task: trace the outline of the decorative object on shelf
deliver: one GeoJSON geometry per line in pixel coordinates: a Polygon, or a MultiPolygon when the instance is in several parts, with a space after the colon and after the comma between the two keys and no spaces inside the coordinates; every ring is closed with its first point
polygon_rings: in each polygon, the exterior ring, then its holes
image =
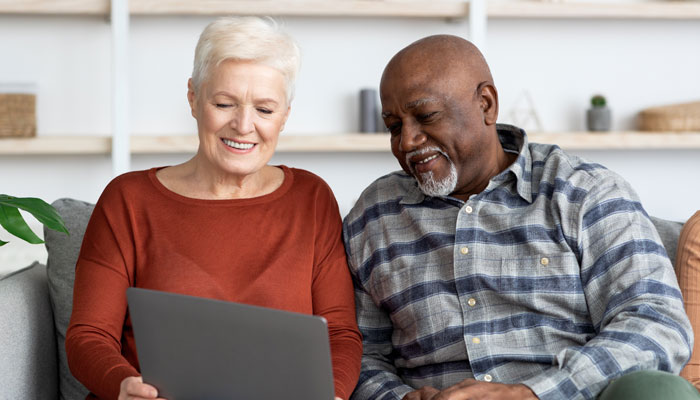
{"type": "Polygon", "coordinates": [[[662,106],[648,108],[641,111],[638,116],[639,130],[644,131],[667,132],[683,132],[700,131],[700,101],[662,106]]]}
{"type": "MultiPolygon", "coordinates": [[[[31,244],[38,244],[45,243],[30,228],[18,210],[21,209],[33,215],[36,219],[47,227],[54,230],[69,234],[61,217],[53,207],[41,199],[35,198],[21,198],[0,194],[0,225],[9,233],[31,244]]],[[[7,241],[0,240],[0,247],[8,243],[7,241]]]]}
{"type": "Polygon", "coordinates": [[[371,133],[380,132],[378,121],[378,108],[377,93],[376,89],[366,88],[360,90],[359,97],[359,105],[360,109],[359,118],[359,131],[363,133],[371,133]]]}
{"type": "Polygon", "coordinates": [[[32,137],[36,136],[36,91],[33,85],[29,84],[0,84],[0,138],[5,137],[32,137]]]}
{"type": "Polygon", "coordinates": [[[587,111],[587,127],[589,131],[609,131],[611,127],[611,112],[607,105],[606,97],[598,94],[591,97],[591,107],[587,111]]]}
{"type": "Polygon", "coordinates": [[[528,133],[539,132],[543,132],[544,129],[530,93],[528,90],[523,90],[518,96],[514,104],[509,113],[512,124],[523,129],[528,133]]]}

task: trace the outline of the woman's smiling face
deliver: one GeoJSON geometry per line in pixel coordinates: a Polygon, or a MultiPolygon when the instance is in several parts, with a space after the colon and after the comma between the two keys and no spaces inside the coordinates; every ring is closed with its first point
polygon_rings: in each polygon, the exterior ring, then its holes
{"type": "Polygon", "coordinates": [[[211,167],[223,172],[243,177],[257,173],[268,163],[274,153],[279,135],[285,124],[290,110],[287,100],[285,78],[282,73],[271,67],[250,61],[226,60],[218,66],[213,67],[209,76],[196,91],[190,80],[188,98],[193,116],[197,121],[199,141],[198,155],[203,157],[211,167]]]}

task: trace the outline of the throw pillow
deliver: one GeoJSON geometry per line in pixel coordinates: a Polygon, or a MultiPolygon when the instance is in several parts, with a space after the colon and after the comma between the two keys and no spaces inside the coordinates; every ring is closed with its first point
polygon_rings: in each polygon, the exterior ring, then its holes
{"type": "MultiPolygon", "coordinates": [[[[677,262],[680,268],[679,281],[679,285],[684,296],[684,302],[687,313],[693,327],[698,327],[700,323],[700,211],[697,211],[685,224],[681,233],[678,244],[677,257],[677,262]]],[[[700,344],[696,336],[694,347],[691,358],[685,368],[681,371],[681,375],[700,389],[700,344]]]]}
{"type": "Polygon", "coordinates": [[[61,400],[85,399],[88,393],[87,389],[73,377],[68,367],[65,346],[65,336],[72,310],[73,294],[73,287],[75,275],[75,267],[87,224],[94,208],[93,204],[77,200],[65,198],[52,203],[63,219],[70,234],[69,235],[44,228],[45,245],[48,253],[47,262],[47,274],[50,298],[53,311],[58,353],[59,390],[61,400]]]}

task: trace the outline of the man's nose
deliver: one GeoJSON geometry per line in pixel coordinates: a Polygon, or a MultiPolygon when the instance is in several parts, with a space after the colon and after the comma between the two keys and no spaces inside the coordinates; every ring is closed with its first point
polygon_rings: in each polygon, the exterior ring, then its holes
{"type": "Polygon", "coordinates": [[[231,128],[241,134],[248,134],[254,132],[253,113],[252,107],[240,106],[235,112],[230,122],[231,128]]]}
{"type": "Polygon", "coordinates": [[[411,123],[404,123],[401,133],[400,140],[400,147],[401,151],[406,153],[415,150],[421,146],[422,144],[426,142],[427,138],[425,134],[421,129],[418,123],[413,122],[411,123]]]}

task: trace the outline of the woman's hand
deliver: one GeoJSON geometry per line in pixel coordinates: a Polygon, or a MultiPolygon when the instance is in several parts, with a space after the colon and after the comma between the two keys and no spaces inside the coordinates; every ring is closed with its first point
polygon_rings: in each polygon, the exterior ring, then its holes
{"type": "Polygon", "coordinates": [[[158,394],[156,388],[150,385],[143,383],[142,377],[138,376],[139,377],[130,377],[126,378],[121,382],[118,400],[133,400],[152,399],[156,399],[158,394]]]}

